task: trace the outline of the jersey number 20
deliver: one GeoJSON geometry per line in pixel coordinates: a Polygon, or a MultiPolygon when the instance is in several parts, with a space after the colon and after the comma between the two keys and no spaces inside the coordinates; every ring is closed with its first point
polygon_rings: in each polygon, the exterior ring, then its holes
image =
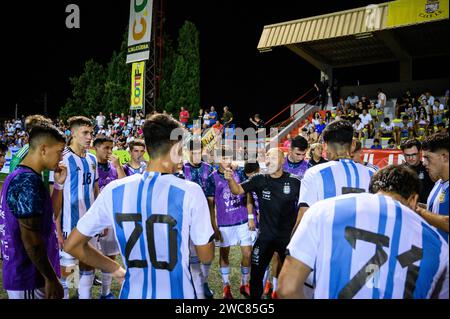
{"type": "MultiPolygon", "coordinates": [[[[177,239],[178,231],[175,227],[177,222],[171,215],[163,215],[153,214],[145,221],[145,227],[147,239],[147,246],[152,266],[156,269],[173,270],[178,261],[177,250],[177,239]],[[156,248],[154,230],[154,223],[165,224],[169,225],[169,262],[163,261],[158,261],[156,255],[156,248]]],[[[145,268],[149,266],[146,260],[130,260],[130,255],[133,248],[141,237],[143,231],[142,222],[142,214],[125,214],[117,213],[115,216],[117,224],[123,229],[123,223],[128,222],[134,222],[135,227],[128,240],[125,247],[125,257],[128,268],[145,268]]]]}

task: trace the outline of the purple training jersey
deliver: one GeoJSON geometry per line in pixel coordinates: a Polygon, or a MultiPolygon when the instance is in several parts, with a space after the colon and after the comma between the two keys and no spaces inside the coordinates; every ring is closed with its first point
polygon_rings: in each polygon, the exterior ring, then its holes
{"type": "Polygon", "coordinates": [[[0,222],[0,236],[3,261],[3,289],[13,291],[32,290],[45,287],[45,280],[28,256],[22,241],[18,218],[27,218],[40,216],[42,220],[41,235],[47,250],[48,258],[58,277],[60,277],[59,249],[57,240],[56,229],[53,217],[53,209],[50,195],[40,176],[31,169],[23,166],[18,166],[16,170],[9,175],[6,179],[3,186],[1,199],[0,222]],[[26,194],[21,197],[20,192],[25,192],[24,186],[29,186],[26,190],[26,194]],[[13,203],[15,208],[10,208],[8,203],[13,203]]]}
{"type": "Polygon", "coordinates": [[[213,172],[213,170],[212,166],[207,163],[203,162],[202,161],[200,166],[193,166],[188,162],[183,165],[183,171],[185,179],[193,182],[199,185],[205,193],[208,176],[213,172]]]}
{"type": "Polygon", "coordinates": [[[303,179],[303,177],[305,173],[308,168],[308,162],[307,160],[303,160],[298,163],[294,163],[289,161],[288,156],[286,156],[283,166],[283,171],[287,172],[291,174],[295,175],[301,179],[299,180],[303,179]]]}
{"type": "Polygon", "coordinates": [[[98,163],[98,168],[99,179],[98,181],[99,189],[101,192],[103,188],[111,182],[117,179],[118,179],[118,174],[116,168],[112,166],[110,162],[108,162],[104,164],[102,163],[98,163]]]}
{"type": "Polygon", "coordinates": [[[147,165],[145,162],[141,162],[141,163],[140,167],[136,169],[132,167],[127,163],[128,164],[123,165],[123,169],[127,177],[135,174],[143,174],[146,169],[147,165]]]}
{"type": "MultiPolygon", "coordinates": [[[[215,198],[217,221],[219,227],[227,227],[242,224],[248,222],[248,213],[246,205],[246,194],[237,196],[232,194],[227,181],[225,179],[223,174],[219,173],[219,171],[214,171],[208,178],[207,196],[215,198]]],[[[234,178],[238,184],[245,180],[244,174],[242,170],[234,171],[234,178]]]]}

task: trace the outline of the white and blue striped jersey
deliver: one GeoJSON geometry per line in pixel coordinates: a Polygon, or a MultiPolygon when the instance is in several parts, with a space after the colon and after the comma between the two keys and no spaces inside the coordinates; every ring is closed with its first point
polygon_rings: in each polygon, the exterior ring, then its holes
{"type": "Polygon", "coordinates": [[[339,159],[341,160],[331,161],[311,167],[306,172],[301,185],[299,202],[301,206],[311,206],[318,201],[338,196],[343,194],[352,193],[368,192],[371,177],[374,175],[375,171],[374,169],[355,162],[349,159],[339,159]]]}
{"type": "Polygon", "coordinates": [[[64,184],[62,212],[62,230],[64,235],[68,235],[76,226],[78,221],[87,211],[91,206],[95,199],[94,195],[95,183],[98,179],[97,163],[96,156],[88,152],[87,152],[85,157],[81,157],[76,154],[69,148],[64,151],[63,162],[67,167],[68,170],[66,179],[64,184]]]}
{"type": "Polygon", "coordinates": [[[310,207],[303,217],[287,248],[290,255],[314,270],[315,288],[315,298],[320,299],[353,298],[370,299],[433,298],[448,298],[448,265],[449,259],[448,244],[424,219],[407,207],[387,196],[363,193],[361,194],[348,194],[322,201],[310,207]]]}
{"type": "Polygon", "coordinates": [[[196,245],[207,245],[213,235],[213,231],[207,200],[201,188],[197,184],[178,178],[171,174],[163,174],[146,171],[143,175],[135,175],[111,182],[102,191],[92,207],[78,223],[77,229],[86,236],[91,237],[108,227],[114,227],[115,234],[126,269],[126,274],[120,295],[120,299],[194,299],[196,295],[189,266],[189,238],[196,245]]]}
{"type": "MultiPolygon", "coordinates": [[[[449,216],[449,181],[444,182],[440,180],[436,182],[434,187],[430,193],[427,202],[427,208],[429,211],[439,215],[444,215],[449,216]]],[[[438,232],[448,241],[449,234],[442,230],[437,229],[438,232]]]]}

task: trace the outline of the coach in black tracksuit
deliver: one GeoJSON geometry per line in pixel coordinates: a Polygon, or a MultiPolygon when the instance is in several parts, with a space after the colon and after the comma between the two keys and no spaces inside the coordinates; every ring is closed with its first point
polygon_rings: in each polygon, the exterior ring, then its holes
{"type": "Polygon", "coordinates": [[[225,178],[228,180],[231,192],[236,195],[252,192],[257,194],[260,210],[259,231],[258,238],[253,248],[251,270],[250,286],[251,298],[256,299],[260,299],[263,292],[263,279],[264,273],[271,260],[274,252],[278,253],[282,263],[286,255],[286,248],[290,240],[290,236],[296,221],[298,210],[298,204],[300,188],[300,179],[294,175],[284,172],[282,168],[284,161],[284,154],[278,149],[272,149],[267,153],[268,165],[268,174],[259,174],[254,176],[241,184],[237,184],[233,178],[232,171],[225,171],[225,178]]]}

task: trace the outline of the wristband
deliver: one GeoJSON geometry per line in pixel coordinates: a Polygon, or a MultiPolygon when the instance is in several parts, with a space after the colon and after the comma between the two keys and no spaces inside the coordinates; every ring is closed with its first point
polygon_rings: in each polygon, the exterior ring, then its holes
{"type": "Polygon", "coordinates": [[[254,220],[254,215],[248,215],[248,219],[250,220],[254,220]]]}
{"type": "Polygon", "coordinates": [[[63,190],[64,188],[64,184],[60,184],[56,182],[55,182],[53,187],[54,187],[55,190],[63,190]]]}

